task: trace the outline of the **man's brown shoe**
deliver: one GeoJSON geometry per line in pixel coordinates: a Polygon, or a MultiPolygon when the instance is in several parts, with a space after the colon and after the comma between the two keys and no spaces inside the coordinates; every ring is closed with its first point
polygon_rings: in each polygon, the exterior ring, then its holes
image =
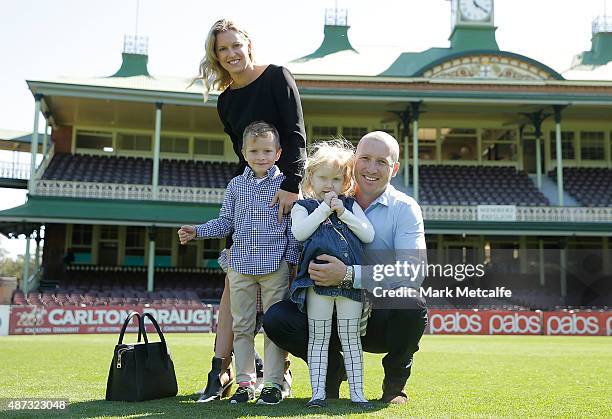
{"type": "Polygon", "coordinates": [[[401,392],[393,394],[387,394],[383,393],[383,395],[381,399],[382,402],[392,404],[403,404],[407,403],[408,399],[408,396],[402,390],[401,392]]]}

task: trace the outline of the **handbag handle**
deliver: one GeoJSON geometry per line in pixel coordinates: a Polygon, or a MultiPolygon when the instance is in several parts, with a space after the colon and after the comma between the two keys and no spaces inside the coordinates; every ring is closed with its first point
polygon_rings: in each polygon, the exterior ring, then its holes
{"type": "Polygon", "coordinates": [[[164,336],[159,325],[155,319],[151,314],[147,312],[142,314],[139,321],[140,323],[140,327],[138,328],[142,330],[142,331],[145,344],[148,344],[148,340],[144,323],[145,319],[146,318],[150,318],[149,319],[155,328],[160,338],[161,342],[166,343],[164,336]]]}
{"type": "Polygon", "coordinates": [[[139,312],[133,311],[128,316],[124,322],[119,337],[118,344],[122,344],[123,342],[124,335],[128,326],[132,319],[132,318],[137,317],[138,319],[138,342],[142,341],[141,340],[142,332],[141,324],[140,326],[141,320],[141,316],[139,312]]]}
{"type": "Polygon", "coordinates": [[[151,363],[150,359],[148,355],[149,351],[148,344],[148,339],[145,326],[144,324],[145,318],[149,318],[149,319],[155,328],[161,341],[161,342],[166,349],[160,352],[161,358],[164,363],[164,366],[167,370],[169,367],[170,358],[167,352],[167,345],[163,334],[159,325],[155,319],[151,314],[147,312],[142,314],[139,321],[140,325],[139,327],[142,331],[146,350],[147,358],[145,363],[145,367],[149,370],[151,363]]]}

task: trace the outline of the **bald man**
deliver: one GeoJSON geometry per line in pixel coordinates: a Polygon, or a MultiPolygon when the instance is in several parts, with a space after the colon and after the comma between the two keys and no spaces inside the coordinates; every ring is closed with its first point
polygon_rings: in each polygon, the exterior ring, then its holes
{"type": "MultiPolygon", "coordinates": [[[[374,227],[376,237],[372,243],[365,245],[365,250],[384,251],[425,249],[424,225],[420,208],[414,199],[390,186],[390,181],[399,171],[399,146],[396,139],[384,132],[376,131],[365,135],[357,145],[354,174],[357,185],[356,200],[374,227]]],[[[361,338],[364,352],[386,353],[382,361],[384,372],[382,402],[400,404],[406,403],[408,399],[404,389],[411,372],[414,354],[419,348],[418,344],[427,324],[427,308],[423,297],[414,297],[406,309],[391,309],[385,308],[373,309],[368,322],[366,335],[361,338]]],[[[263,326],[268,337],[280,347],[307,361],[308,323],[306,314],[300,312],[295,304],[286,300],[271,306],[264,316],[263,326]]],[[[333,256],[323,255],[317,259],[327,263],[309,263],[309,274],[316,284],[322,286],[337,287],[341,282],[344,288],[347,280],[352,281],[352,287],[358,289],[365,288],[366,277],[362,285],[362,266],[353,266],[352,275],[345,264],[333,256]]],[[[329,348],[329,358],[326,391],[328,398],[337,398],[344,371],[339,340],[334,331],[329,348]]]]}

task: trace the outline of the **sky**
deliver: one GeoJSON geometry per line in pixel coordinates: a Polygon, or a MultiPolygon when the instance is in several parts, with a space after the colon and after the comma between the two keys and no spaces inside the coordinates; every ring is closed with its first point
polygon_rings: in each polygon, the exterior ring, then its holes
{"type": "MultiPolygon", "coordinates": [[[[451,28],[451,3],[447,0],[267,0],[198,1],[191,0],[0,0],[3,10],[0,16],[0,55],[3,63],[0,67],[0,129],[33,130],[34,100],[24,80],[52,78],[59,76],[110,76],[120,68],[124,34],[149,36],[149,72],[153,75],[188,77],[196,75],[207,32],[213,22],[222,17],[229,17],[247,30],[253,39],[257,62],[282,64],[313,52],[323,39],[324,9],[337,7],[348,10],[349,37],[354,47],[393,46],[408,52],[417,52],[433,47],[447,47],[451,28]]],[[[560,72],[568,70],[574,55],[590,49],[591,21],[606,12],[605,0],[495,0],[496,38],[500,49],[524,55],[539,61],[560,72]]],[[[24,204],[25,191],[0,189],[0,210],[24,204]]],[[[9,240],[0,235],[0,247],[7,249],[13,257],[25,251],[25,240],[9,240]]],[[[0,161],[11,161],[11,157],[0,152],[0,161]]],[[[612,16],[612,0],[606,10],[612,16]]]]}

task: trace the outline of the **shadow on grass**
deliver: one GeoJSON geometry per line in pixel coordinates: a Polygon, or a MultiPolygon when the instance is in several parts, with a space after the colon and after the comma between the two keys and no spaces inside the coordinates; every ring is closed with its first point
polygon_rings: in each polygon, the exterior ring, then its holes
{"type": "Polygon", "coordinates": [[[279,417],[310,417],[317,414],[335,416],[373,412],[387,407],[387,403],[373,402],[374,408],[365,410],[353,406],[350,401],[345,399],[328,401],[328,407],[317,409],[306,409],[304,405],[310,399],[306,398],[290,398],[275,406],[258,405],[254,403],[231,405],[228,399],[206,403],[196,403],[197,397],[193,396],[179,396],[143,402],[108,402],[104,400],[95,400],[71,402],[68,409],[64,411],[48,411],[2,412],[2,416],[8,418],[29,417],[46,417],[53,416],[86,418],[122,416],[141,417],[153,417],[162,416],[169,417],[238,418],[248,416],[279,417]]]}

